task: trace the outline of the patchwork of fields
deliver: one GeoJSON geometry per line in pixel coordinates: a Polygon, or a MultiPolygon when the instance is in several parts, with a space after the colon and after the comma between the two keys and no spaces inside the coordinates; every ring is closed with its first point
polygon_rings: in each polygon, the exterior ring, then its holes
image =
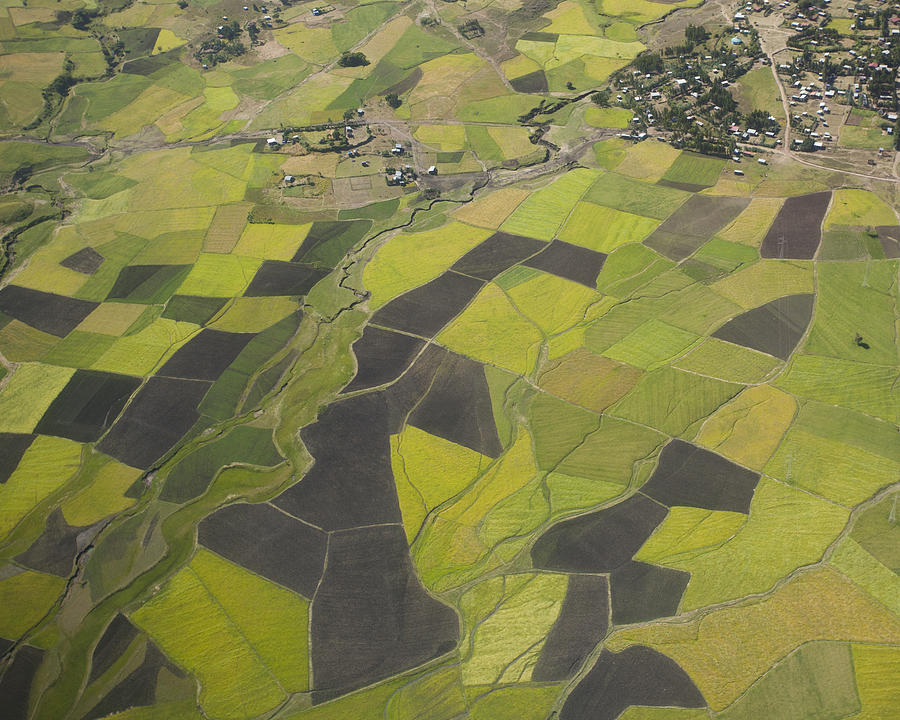
{"type": "Polygon", "coordinates": [[[889,718],[900,704],[900,559],[897,518],[900,465],[900,227],[896,184],[810,168],[784,157],[736,176],[724,159],[614,136],[630,122],[630,110],[572,104],[548,121],[551,137],[578,136],[561,150],[517,118],[566,89],[596,88],[644,49],[637,28],[695,2],[620,0],[479,8],[417,3],[252,6],[217,1],[102,4],[85,31],[70,23],[81,0],[35,0],[0,12],[0,131],[0,222],[8,255],[0,292],[0,716],[26,720],[609,719],[889,718]],[[259,43],[231,60],[193,54],[229,16],[260,23],[259,43]],[[83,76],[43,118],[43,89],[71,60],[83,76]],[[124,53],[104,77],[110,40],[99,28],[115,28],[124,53]],[[369,64],[337,63],[346,52],[363,52],[369,64]],[[11,137],[34,120],[42,136],[11,137]]]}

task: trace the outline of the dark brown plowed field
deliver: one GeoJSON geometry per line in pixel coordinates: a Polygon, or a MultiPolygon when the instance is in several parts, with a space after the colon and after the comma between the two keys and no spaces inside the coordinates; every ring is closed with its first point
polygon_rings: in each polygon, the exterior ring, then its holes
{"type": "Polygon", "coordinates": [[[454,272],[448,271],[426,284],[399,296],[375,312],[370,321],[374,324],[430,338],[436,334],[453,318],[463,310],[483,286],[483,281],[454,272]]]}
{"type": "Polygon", "coordinates": [[[573,676],[593,649],[605,636],[609,623],[609,588],[607,578],[593,575],[571,575],[569,579],[565,598],[559,616],[549,634],[532,673],[532,682],[561,681],[573,676]]]}
{"type": "Polygon", "coordinates": [[[268,504],[253,504],[239,503],[222,508],[203,520],[198,527],[198,543],[223,557],[308,598],[312,598],[323,571],[327,541],[325,533],[283,513],[268,504]]]}
{"type": "Polygon", "coordinates": [[[454,264],[451,269],[456,272],[489,281],[504,271],[546,247],[546,243],[537,239],[500,232],[496,232],[467,253],[454,264]]]}
{"type": "Polygon", "coordinates": [[[791,197],[786,200],[762,242],[760,253],[762,258],[813,259],[821,241],[822,229],[822,222],[830,202],[831,192],[827,191],[801,196],[791,197]]]}
{"type": "Polygon", "coordinates": [[[320,702],[422,664],[455,649],[459,636],[459,620],[455,611],[432,597],[421,584],[411,563],[406,537],[401,525],[361,528],[336,533],[330,537],[326,569],[311,609],[311,649],[314,684],[314,702],[320,702]]]}
{"type": "Polygon", "coordinates": [[[180,348],[170,357],[159,371],[158,375],[165,377],[212,381],[217,380],[255,335],[251,333],[232,333],[209,329],[205,329],[180,348]]]}
{"type": "Polygon", "coordinates": [[[119,419],[97,446],[99,450],[132,467],[147,469],[181,440],[199,418],[198,405],[211,386],[211,382],[157,377],[151,377],[138,393],[119,419]]]}
{"type": "Polygon", "coordinates": [[[510,80],[510,84],[517,92],[524,93],[546,93],[548,90],[548,84],[546,76],[543,70],[538,70],[510,80]]]}
{"type": "Polygon", "coordinates": [[[646,646],[632,646],[619,653],[614,653],[604,649],[594,666],[568,697],[561,711],[560,720],[615,720],[630,706],[656,706],[692,708],[704,707],[706,703],[702,695],[688,675],[671,659],[646,646]]]}
{"type": "Polygon", "coordinates": [[[675,615],[679,604],[690,578],[690,573],[684,571],[638,562],[631,562],[613,571],[610,576],[610,583],[612,603],[612,622],[617,625],[641,622],[675,615]]]}
{"type": "Polygon", "coordinates": [[[533,546],[531,553],[533,563],[536,568],[566,572],[604,573],[612,571],[628,562],[669,512],[662,506],[642,494],[636,494],[614,506],[559,522],[544,533],[533,546]]]}
{"type": "Polygon", "coordinates": [[[13,285],[9,285],[0,290],[0,311],[41,331],[63,338],[78,325],[97,307],[98,303],[43,292],[13,285]]]}
{"type": "Polygon", "coordinates": [[[96,272],[100,267],[105,259],[101,254],[91,247],[85,247],[60,261],[60,265],[69,269],[85,274],[90,275],[96,272]]]}
{"type": "Polygon", "coordinates": [[[244,295],[248,297],[279,296],[297,296],[304,295],[320,280],[328,274],[328,270],[306,265],[287,262],[266,260],[259,268],[244,295]]]}
{"type": "Polygon", "coordinates": [[[138,634],[138,630],[123,614],[116,614],[112,621],[107,627],[97,644],[92,655],[89,682],[93,682],[110,668],[115,661],[119,659],[138,634]]]}
{"type": "Polygon", "coordinates": [[[747,513],[760,475],[730,461],[719,455],[679,439],[673,439],[661,452],[659,462],[650,479],[641,489],[643,493],[669,507],[680,506],[747,513]]]}
{"type": "Polygon", "coordinates": [[[72,527],[66,523],[61,509],[57,507],[48,517],[44,532],[27,550],[16,557],[16,561],[35,570],[67,578],[72,574],[73,563],[77,554],[88,543],[85,539],[80,547],[76,538],[85,531],[85,527],[72,527]]]}
{"type": "Polygon", "coordinates": [[[352,392],[378,386],[394,380],[407,368],[414,358],[424,347],[425,341],[411,336],[367,325],[362,336],[352,345],[358,368],[355,376],[342,392],[352,392]]]}
{"type": "Polygon", "coordinates": [[[815,297],[811,294],[800,294],[780,298],[741,314],[729,321],[713,333],[714,337],[766,353],[786,361],[804,334],[812,316],[815,297]]]}
{"type": "Polygon", "coordinates": [[[523,264],[587,286],[592,289],[596,288],[597,277],[607,258],[606,254],[561,241],[557,239],[553,241],[542,251],[524,261],[523,264]]]}
{"type": "Polygon", "coordinates": [[[52,402],[35,428],[35,433],[63,437],[81,442],[94,442],[110,427],[141,382],[139,378],[129,376],[90,370],[77,370],[63,389],[52,402]]]}
{"type": "Polygon", "coordinates": [[[0,707],[4,716],[11,719],[26,718],[28,714],[29,701],[33,679],[38,668],[42,663],[44,651],[25,645],[18,649],[0,680],[0,707]]]}
{"type": "Polygon", "coordinates": [[[410,424],[423,430],[491,457],[497,458],[502,450],[495,422],[489,390],[483,367],[480,363],[454,353],[448,353],[438,372],[428,393],[409,418],[410,424]]]}
{"type": "Polygon", "coordinates": [[[749,198],[692,195],[645,240],[644,244],[656,250],[670,259],[677,261],[683,260],[695,251],[719,230],[729,223],[749,205],[749,198]]]}
{"type": "Polygon", "coordinates": [[[16,468],[25,452],[29,448],[36,436],[32,434],[24,434],[0,433],[0,484],[5,483],[9,478],[16,468]]]}
{"type": "Polygon", "coordinates": [[[294,485],[272,500],[273,504],[296,517],[329,531],[376,524],[402,522],[391,465],[387,412],[384,398],[379,392],[335,402],[321,414],[318,421],[301,431],[301,438],[316,462],[302,481],[294,485]]]}

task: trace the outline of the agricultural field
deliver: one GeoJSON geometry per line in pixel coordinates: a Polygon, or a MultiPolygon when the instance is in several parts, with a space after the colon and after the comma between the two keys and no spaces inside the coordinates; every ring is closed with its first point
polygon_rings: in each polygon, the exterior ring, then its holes
{"type": "MultiPolygon", "coordinates": [[[[900,228],[897,180],[817,168],[780,152],[736,177],[729,160],[626,134],[635,112],[629,107],[601,107],[590,95],[647,49],[645,26],[696,9],[698,1],[568,0],[554,3],[281,3],[8,0],[0,11],[0,714],[12,720],[461,720],[888,718],[897,713],[900,660],[900,441],[900,228]]],[[[766,67],[734,84],[738,103],[763,110],[778,91],[766,67]]],[[[876,120],[860,113],[859,122],[846,129],[881,133],[876,120]]]]}

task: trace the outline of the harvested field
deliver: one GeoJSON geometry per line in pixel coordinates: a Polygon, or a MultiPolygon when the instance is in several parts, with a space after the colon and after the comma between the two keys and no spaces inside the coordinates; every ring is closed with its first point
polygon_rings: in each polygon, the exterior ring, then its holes
{"type": "Polygon", "coordinates": [[[609,580],[610,587],[612,623],[617,625],[643,622],[675,615],[690,578],[690,573],[640,562],[630,562],[612,571],[609,580]]]}
{"type": "Polygon", "coordinates": [[[648,647],[632,646],[618,653],[604,649],[591,670],[570,694],[563,706],[560,716],[561,720],[579,720],[590,717],[596,720],[615,720],[630,706],[657,706],[695,708],[705,707],[706,701],[692,680],[675,661],[648,647]]]}
{"type": "Polygon", "coordinates": [[[590,652],[605,636],[609,623],[609,583],[606,577],[585,575],[571,575],[568,581],[565,599],[557,619],[548,635],[532,674],[532,682],[560,681],[568,679],[578,670],[590,652]]]}
{"type": "Polygon", "coordinates": [[[204,329],[175,352],[159,370],[158,375],[163,377],[213,381],[219,378],[254,336],[252,333],[231,333],[208,329],[204,329]]]}
{"type": "Polygon", "coordinates": [[[660,453],[659,463],[649,481],[642,487],[641,492],[670,507],[683,506],[748,513],[755,488],[759,480],[758,474],[741,467],[718,455],[675,438],[660,453]]]}
{"type": "Polygon", "coordinates": [[[211,382],[153,377],[142,387],[126,410],[98,445],[98,449],[128,465],[144,469],[148,468],[174,446],[194,424],[199,417],[198,405],[211,386],[211,382]]]}
{"type": "Polygon", "coordinates": [[[324,567],[326,547],[326,535],[321,531],[278,510],[267,504],[253,504],[237,503],[220,509],[203,520],[198,527],[198,542],[215,553],[253,572],[309,598],[313,597],[324,567]]]}
{"type": "Polygon", "coordinates": [[[360,528],[337,533],[330,538],[325,572],[311,609],[312,668],[315,681],[314,702],[320,702],[400,671],[417,666],[455,649],[459,635],[457,615],[452,609],[431,597],[418,580],[410,560],[406,538],[401,527],[360,528]],[[345,647],[352,647],[356,650],[348,656],[345,647]]]}
{"type": "Polygon", "coordinates": [[[396,379],[409,365],[426,343],[421,339],[367,325],[364,331],[362,337],[353,344],[353,351],[357,360],[357,373],[342,392],[352,392],[381,385],[396,379]]]}
{"type": "Polygon", "coordinates": [[[739,315],[715,331],[714,337],[766,353],[783,360],[788,358],[805,332],[811,318],[815,297],[809,293],[789,296],[770,301],[764,305],[739,315]]]}
{"type": "Polygon", "coordinates": [[[455,272],[475,277],[488,282],[506,270],[546,247],[546,243],[537,239],[515,235],[503,232],[496,232],[460,258],[450,269],[455,272]]]}
{"type": "Polygon", "coordinates": [[[597,277],[601,270],[606,259],[606,254],[575,245],[557,239],[552,242],[542,251],[524,261],[523,264],[587,286],[592,289],[596,287],[597,277]]]}
{"type": "Polygon", "coordinates": [[[434,336],[473,299],[483,285],[483,281],[448,271],[426,284],[402,295],[381,308],[372,316],[371,323],[426,337],[434,336]]]}
{"type": "Polygon", "coordinates": [[[93,248],[88,246],[76,252],[60,261],[60,265],[69,269],[88,275],[94,274],[100,267],[105,259],[102,255],[93,248]]]}
{"type": "Polygon", "coordinates": [[[648,236],[644,243],[672,260],[679,261],[689,256],[720,229],[733,221],[749,205],[749,199],[718,196],[693,195],[648,236]]]}
{"type": "Polygon", "coordinates": [[[92,442],[97,440],[113,423],[141,382],[140,378],[89,370],[77,370],[67,384],[55,398],[35,428],[36,433],[58,436],[81,442],[92,442]]]}
{"type": "Polygon", "coordinates": [[[557,523],[542,535],[531,550],[534,567],[564,572],[602,573],[609,572],[627,563],[665,517],[668,511],[663,507],[644,495],[636,494],[618,504],[608,508],[557,523]]]}
{"type": "Polygon", "coordinates": [[[29,289],[13,285],[8,285],[0,291],[0,311],[29,325],[34,328],[58,337],[64,337],[77,326],[97,307],[97,303],[29,289]]]}
{"type": "Polygon", "coordinates": [[[787,199],[773,222],[760,247],[760,253],[763,258],[812,259],[815,255],[821,241],[822,223],[831,199],[831,192],[820,192],[807,195],[791,197],[787,199]]]}
{"type": "Polygon", "coordinates": [[[320,280],[328,274],[328,270],[321,269],[313,266],[277,261],[266,260],[258,270],[244,293],[245,297],[287,296],[304,295],[320,280]]]}

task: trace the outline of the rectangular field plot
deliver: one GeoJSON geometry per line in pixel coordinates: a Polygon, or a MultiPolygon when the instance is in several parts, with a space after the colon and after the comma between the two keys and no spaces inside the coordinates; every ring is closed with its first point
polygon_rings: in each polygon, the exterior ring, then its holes
{"type": "Polygon", "coordinates": [[[697,347],[674,362],[674,366],[681,369],[731,382],[746,383],[760,382],[782,363],[776,358],[761,352],[713,338],[709,338],[697,347]]]}
{"type": "Polygon", "coordinates": [[[594,172],[583,169],[576,169],[567,173],[549,185],[529,195],[522,204],[517,207],[501,227],[505,232],[533,237],[548,241],[552,239],[575,205],[597,176],[594,172]]]}
{"type": "Polygon", "coordinates": [[[612,173],[602,174],[585,195],[585,200],[626,212],[660,220],[663,220],[673,212],[689,197],[689,193],[676,189],[645,183],[612,173]]]}
{"type": "Polygon", "coordinates": [[[621,245],[628,243],[639,243],[659,225],[656,220],[588,202],[579,202],[567,220],[565,225],[559,234],[561,240],[586,247],[604,253],[609,253],[621,245]]]}
{"type": "Polygon", "coordinates": [[[659,183],[687,191],[697,191],[715,185],[725,166],[725,160],[684,151],[676,159],[662,177],[659,183]]]}

